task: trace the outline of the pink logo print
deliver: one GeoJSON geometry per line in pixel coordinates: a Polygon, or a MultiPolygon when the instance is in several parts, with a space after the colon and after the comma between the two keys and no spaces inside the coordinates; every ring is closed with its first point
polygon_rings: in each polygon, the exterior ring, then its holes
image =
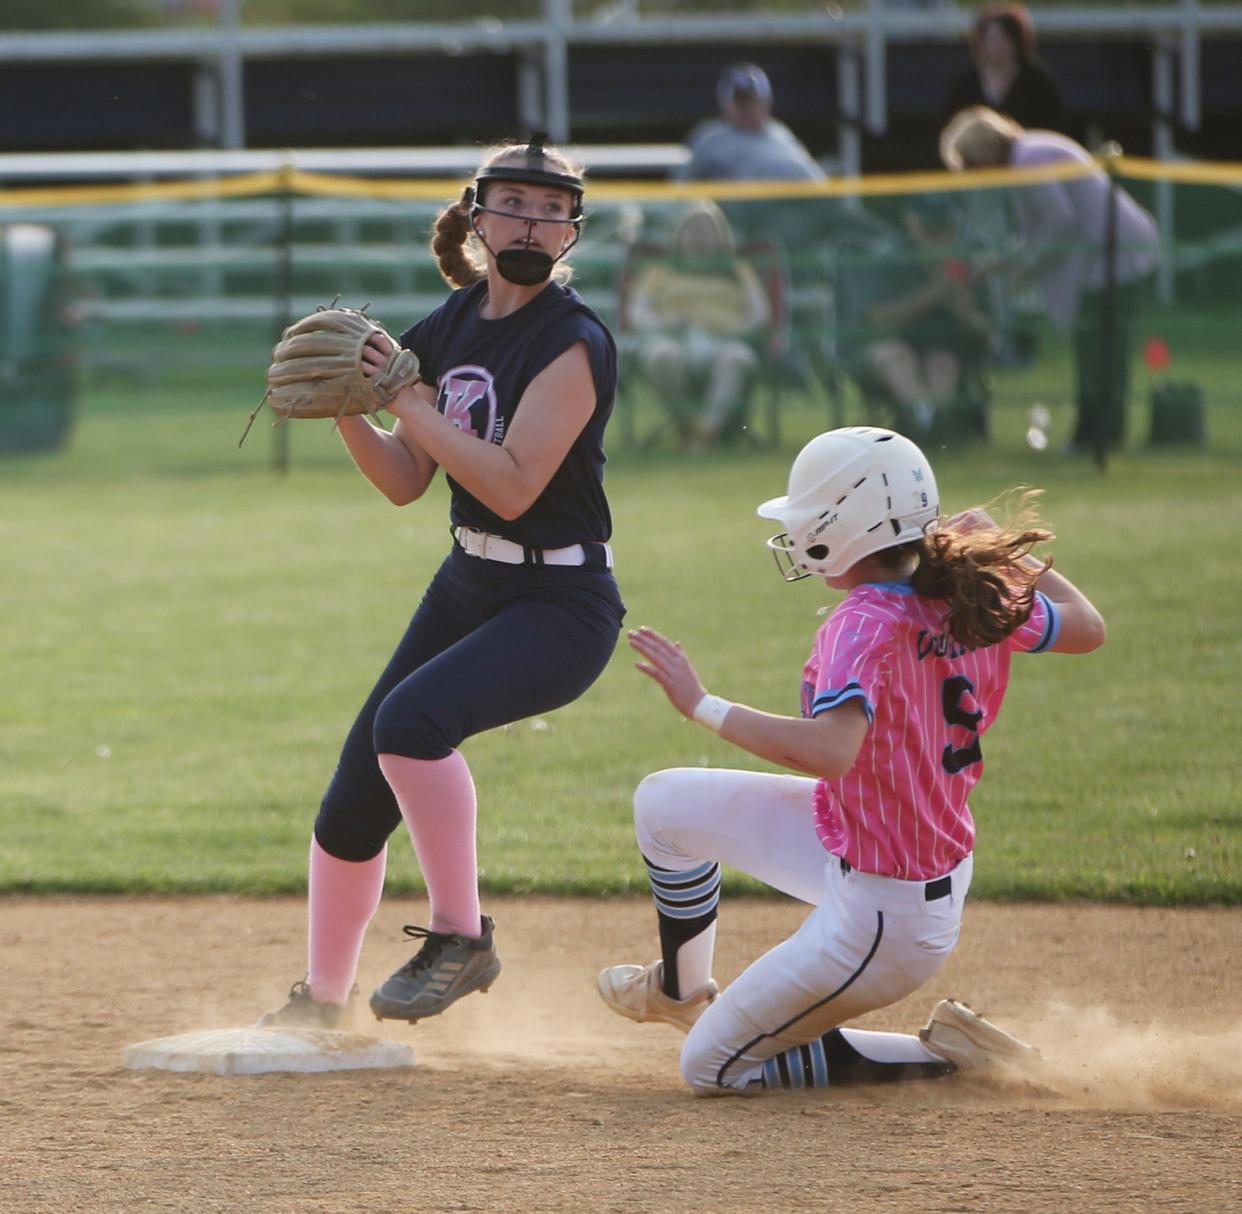
{"type": "Polygon", "coordinates": [[[438,407],[445,417],[460,429],[486,441],[491,441],[496,423],[496,402],[492,376],[485,368],[474,366],[458,366],[441,377],[438,407]]]}

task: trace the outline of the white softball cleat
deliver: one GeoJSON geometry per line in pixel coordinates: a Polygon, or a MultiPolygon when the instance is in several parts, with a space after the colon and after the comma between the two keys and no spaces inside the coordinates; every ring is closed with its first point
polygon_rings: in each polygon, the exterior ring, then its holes
{"type": "Polygon", "coordinates": [[[718,987],[714,980],[684,999],[674,1000],[662,990],[663,962],[657,961],[645,967],[631,964],[612,966],[601,971],[597,977],[597,987],[604,1002],[615,1012],[639,1023],[656,1021],[665,1023],[687,1033],[718,994],[718,987]]]}
{"type": "Polygon", "coordinates": [[[954,1064],[962,1071],[980,1070],[998,1063],[1027,1068],[1036,1067],[1042,1060],[1038,1050],[1004,1031],[957,1000],[945,998],[935,1007],[925,1027],[918,1034],[927,1048],[954,1064]]]}

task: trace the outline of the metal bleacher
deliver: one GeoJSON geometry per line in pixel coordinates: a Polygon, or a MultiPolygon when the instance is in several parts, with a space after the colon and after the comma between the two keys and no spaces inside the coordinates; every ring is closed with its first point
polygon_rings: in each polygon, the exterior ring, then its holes
{"type": "MultiPolygon", "coordinates": [[[[273,63],[290,69],[329,58],[362,71],[379,55],[420,68],[409,77],[431,90],[445,64],[459,72],[472,54],[478,70],[505,82],[503,105],[526,126],[541,125],[561,141],[608,138],[613,105],[625,101],[627,138],[675,139],[691,113],[702,107],[720,60],[813,52],[817,55],[781,91],[792,123],[813,121],[831,132],[835,147],[824,158],[835,176],[862,171],[864,143],[882,148],[892,120],[925,109],[929,86],[906,55],[927,48],[955,55],[970,19],[971,5],[873,0],[762,12],[698,5],[682,14],[631,0],[601,6],[566,0],[531,0],[527,19],[452,22],[265,28],[239,23],[237,3],[222,3],[218,26],[184,30],[0,32],[0,58],[29,85],[44,74],[121,64],[134,80],[146,65],[166,65],[193,78],[191,134],[214,151],[0,154],[0,223],[25,220],[51,225],[63,236],[78,315],[106,336],[169,323],[274,325],[339,294],[393,324],[428,310],[446,290],[425,247],[435,203],[382,197],[279,194],[177,200],[57,201],[35,207],[7,205],[25,186],[208,180],[293,162],[308,171],[378,177],[462,178],[473,166],[480,143],[465,127],[453,136],[472,146],[363,148],[264,152],[244,147],[273,63]]],[[[1043,45],[1052,53],[1096,54],[1100,39],[1127,45],[1124,103],[1150,129],[1154,156],[1176,158],[1175,135],[1194,131],[1227,71],[1205,76],[1215,47],[1235,48],[1242,33],[1242,4],[1193,0],[1134,5],[1033,5],[1043,45]]],[[[636,207],[597,201],[574,260],[579,290],[609,320],[614,309],[616,276],[636,207]]],[[[666,178],[686,154],[678,143],[600,144],[576,147],[595,177],[666,178]]],[[[832,305],[800,261],[789,296],[794,316],[821,318],[832,305]]],[[[45,97],[16,90],[32,112],[13,116],[12,147],[56,146],[20,141],[22,124],[52,119],[45,97]]],[[[1084,69],[1070,78],[1115,93],[1115,76],[1084,69]]],[[[324,118],[295,88],[283,92],[312,125],[324,118]]],[[[1156,208],[1163,230],[1172,231],[1170,191],[1157,189],[1156,208]]],[[[1169,272],[1162,271],[1162,298],[1170,295],[1169,272]]]]}

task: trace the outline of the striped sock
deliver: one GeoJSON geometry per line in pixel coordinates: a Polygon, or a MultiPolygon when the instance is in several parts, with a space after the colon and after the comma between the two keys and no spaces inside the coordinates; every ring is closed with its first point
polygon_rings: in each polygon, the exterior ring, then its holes
{"type": "MultiPolygon", "coordinates": [[[[770,1089],[803,1089],[881,1084],[909,1080],[938,1078],[953,1072],[952,1064],[939,1061],[879,1060],[867,1057],[853,1047],[841,1029],[833,1029],[816,1040],[783,1052],[767,1060],[763,1068],[764,1085],[770,1089]]],[[[918,1043],[918,1038],[910,1038],[911,1043],[918,1043]]],[[[896,1039],[902,1035],[885,1034],[896,1039]]]]}
{"type": "Polygon", "coordinates": [[[714,861],[707,861],[689,870],[680,871],[660,868],[644,858],[657,911],[663,963],[663,992],[671,998],[681,999],[683,989],[690,994],[706,985],[711,976],[711,955],[721,880],[720,865],[714,861]],[[679,957],[687,945],[696,940],[701,947],[687,950],[679,957]]]}

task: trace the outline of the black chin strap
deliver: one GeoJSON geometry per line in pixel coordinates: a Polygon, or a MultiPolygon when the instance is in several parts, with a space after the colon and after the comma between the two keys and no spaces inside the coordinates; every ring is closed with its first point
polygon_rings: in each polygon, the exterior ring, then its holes
{"type": "Polygon", "coordinates": [[[519,217],[487,207],[474,200],[474,191],[468,188],[466,192],[470,195],[472,224],[475,235],[495,260],[502,277],[516,285],[531,286],[544,281],[550,276],[554,267],[576,244],[580,238],[581,220],[548,220],[540,218],[519,217]],[[479,213],[492,213],[507,219],[517,219],[528,226],[523,248],[497,251],[490,246],[474,220],[479,213]],[[570,222],[574,229],[574,237],[555,258],[540,249],[532,248],[535,223],[553,223],[562,224],[570,222]]]}

